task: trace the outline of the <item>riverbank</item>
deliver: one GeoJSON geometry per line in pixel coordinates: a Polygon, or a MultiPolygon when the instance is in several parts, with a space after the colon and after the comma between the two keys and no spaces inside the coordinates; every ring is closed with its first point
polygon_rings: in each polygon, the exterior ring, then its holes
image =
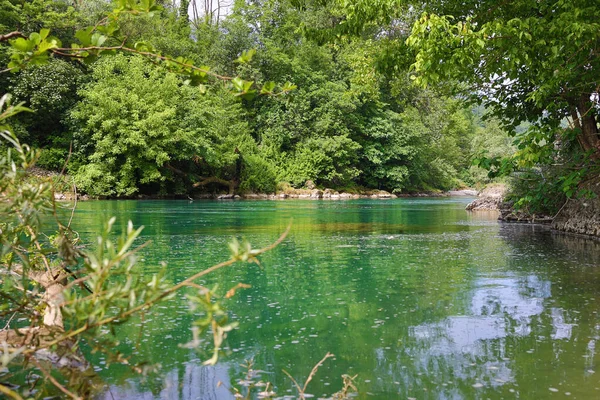
{"type": "Polygon", "coordinates": [[[497,210],[499,214],[499,221],[510,223],[542,224],[550,226],[554,231],[580,235],[600,240],[600,177],[586,183],[581,189],[589,195],[578,198],[569,198],[556,215],[530,214],[514,209],[511,203],[504,201],[508,189],[503,185],[493,185],[484,189],[473,202],[465,208],[470,211],[484,211],[497,210]]]}
{"type": "Polygon", "coordinates": [[[587,191],[588,196],[583,196],[579,198],[573,198],[569,199],[553,219],[552,224],[552,228],[560,231],[571,233],[589,235],[600,238],[600,176],[583,185],[581,189],[587,191]]]}

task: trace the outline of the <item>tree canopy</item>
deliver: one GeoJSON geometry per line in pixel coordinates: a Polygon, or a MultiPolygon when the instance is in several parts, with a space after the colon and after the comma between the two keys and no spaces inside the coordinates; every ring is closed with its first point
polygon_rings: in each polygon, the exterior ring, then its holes
{"type": "Polygon", "coordinates": [[[408,79],[408,57],[391,68],[384,54],[397,54],[398,45],[374,27],[362,36],[345,36],[334,42],[324,42],[321,33],[334,29],[343,9],[334,2],[238,1],[226,18],[189,21],[178,3],[163,2],[163,9],[154,2],[116,2],[112,9],[100,0],[71,5],[40,1],[38,5],[12,4],[13,13],[3,21],[7,29],[24,37],[11,38],[3,51],[13,72],[4,88],[37,112],[17,119],[19,137],[42,148],[41,166],[59,169],[72,151],[68,169],[81,191],[98,196],[120,197],[137,194],[188,195],[200,190],[221,191],[273,191],[279,182],[301,187],[309,180],[322,187],[377,189],[399,192],[442,190],[476,183],[468,171],[472,155],[470,151],[475,125],[468,106],[445,95],[421,89],[408,79]],[[86,24],[104,11],[109,16],[93,27],[88,29],[86,24]],[[22,16],[21,10],[36,16],[38,26],[22,16]],[[99,56],[118,53],[122,55],[96,62],[99,56]],[[70,19],[74,24],[67,28],[61,18],[70,19]],[[52,100],[42,94],[52,90],[52,100]],[[433,122],[434,117],[444,119],[445,123],[433,122]],[[34,32],[28,36],[22,27],[34,32]]]}
{"type": "MultiPolygon", "coordinates": [[[[355,2],[335,1],[342,11],[342,33],[355,34],[371,30],[376,26],[380,35],[388,37],[399,48],[404,48],[409,53],[411,79],[420,86],[451,94],[471,104],[482,104],[490,115],[498,118],[508,133],[514,136],[517,150],[511,158],[479,158],[480,164],[490,168],[494,175],[542,168],[557,178],[543,184],[536,198],[543,202],[550,192],[569,197],[578,193],[578,184],[597,173],[600,139],[598,132],[598,103],[600,30],[598,24],[599,9],[594,1],[578,1],[560,0],[541,2],[526,0],[505,2],[487,1],[421,1],[386,0],[374,2],[359,1],[355,2]]],[[[386,56],[388,66],[405,65],[405,61],[386,56]]]]}

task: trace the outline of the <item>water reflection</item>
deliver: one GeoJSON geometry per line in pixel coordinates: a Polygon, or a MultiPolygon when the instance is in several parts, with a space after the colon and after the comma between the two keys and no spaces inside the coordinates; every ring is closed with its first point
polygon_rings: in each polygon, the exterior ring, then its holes
{"type": "Polygon", "coordinates": [[[106,389],[102,395],[98,396],[98,400],[149,400],[153,399],[168,400],[180,399],[185,400],[222,400],[234,398],[227,387],[229,380],[229,369],[226,365],[208,366],[202,366],[192,363],[186,363],[183,369],[175,368],[166,373],[161,383],[162,389],[158,394],[143,389],[137,382],[132,380],[125,385],[113,385],[106,389]],[[224,385],[218,385],[220,381],[224,385]]]}
{"type": "MultiPolygon", "coordinates": [[[[378,399],[402,398],[437,399],[486,398],[545,398],[553,392],[579,399],[600,398],[600,358],[595,348],[600,337],[600,242],[555,234],[543,226],[497,224],[495,216],[464,212],[465,200],[409,200],[382,202],[266,202],[122,203],[114,209],[124,221],[130,211],[138,222],[147,226],[143,237],[154,242],[143,254],[148,265],[156,265],[168,255],[169,279],[176,283],[201,266],[222,260],[225,244],[232,235],[248,237],[257,247],[271,242],[294,216],[294,228],[288,239],[273,251],[261,257],[262,269],[252,265],[222,270],[202,283],[228,288],[241,281],[253,285],[231,300],[230,312],[241,328],[231,333],[220,366],[208,369],[176,343],[188,341],[190,321],[183,297],[161,305],[149,319],[139,355],[165,366],[165,374],[156,382],[147,383],[109,368],[99,372],[112,386],[100,398],[165,399],[229,399],[229,391],[216,383],[243,377],[238,364],[254,356],[257,368],[265,369],[279,396],[293,394],[293,386],[282,368],[303,382],[313,365],[328,351],[337,356],[322,367],[308,389],[318,397],[339,390],[341,373],[357,374],[361,398],[378,399]]],[[[88,203],[87,218],[95,218],[94,203],[88,203]]],[[[120,328],[124,344],[131,333],[126,326],[120,328]]],[[[94,227],[94,223],[81,218],[78,223],[94,227]]]]}

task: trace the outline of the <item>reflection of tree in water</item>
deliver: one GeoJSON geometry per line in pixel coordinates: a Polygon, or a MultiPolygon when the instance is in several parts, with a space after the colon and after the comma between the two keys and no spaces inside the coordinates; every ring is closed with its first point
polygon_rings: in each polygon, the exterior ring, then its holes
{"type": "Polygon", "coordinates": [[[505,223],[500,225],[499,236],[512,247],[519,250],[533,246],[548,253],[553,258],[564,259],[579,262],[581,266],[600,266],[600,241],[582,236],[573,234],[568,234],[552,231],[548,226],[524,224],[509,224],[505,223]]]}
{"type": "Polygon", "coordinates": [[[165,374],[163,381],[162,390],[156,395],[149,390],[145,390],[133,382],[129,385],[112,386],[105,391],[103,395],[98,396],[98,400],[136,400],[157,399],[172,400],[170,399],[191,400],[225,400],[234,398],[226,387],[217,385],[219,381],[225,383],[229,382],[229,369],[227,365],[223,364],[215,366],[202,366],[192,363],[187,363],[181,368],[175,368],[165,374]]]}
{"type": "Polygon", "coordinates": [[[511,346],[515,337],[525,337],[530,334],[532,320],[543,312],[543,299],[549,297],[549,282],[540,281],[534,276],[529,276],[522,279],[515,278],[493,279],[479,279],[475,284],[476,288],[471,294],[471,303],[464,315],[456,315],[448,317],[441,321],[413,326],[409,329],[409,336],[415,341],[408,344],[391,364],[387,358],[387,375],[397,382],[404,395],[410,396],[428,387],[434,390],[436,398],[460,398],[473,390],[472,385],[482,384],[495,390],[501,390],[502,385],[515,382],[515,373],[511,366],[511,346]],[[527,288],[526,292],[534,292],[534,297],[521,294],[523,288],[527,288]]]}
{"type": "Polygon", "coordinates": [[[408,342],[402,350],[394,354],[378,349],[379,367],[378,375],[390,378],[377,383],[381,392],[389,391],[390,379],[396,383],[402,395],[415,397],[428,389],[430,398],[462,398],[473,393],[473,386],[485,394],[513,396],[515,392],[525,396],[535,396],[550,388],[584,396],[591,388],[595,366],[598,362],[595,349],[600,330],[597,321],[600,303],[597,299],[600,275],[600,243],[572,236],[554,234],[545,227],[526,225],[501,225],[498,235],[503,239],[502,254],[495,248],[495,257],[500,257],[501,268],[489,271],[483,265],[469,292],[470,304],[461,314],[449,316],[440,321],[423,323],[410,327],[409,334],[415,342],[408,342]]]}

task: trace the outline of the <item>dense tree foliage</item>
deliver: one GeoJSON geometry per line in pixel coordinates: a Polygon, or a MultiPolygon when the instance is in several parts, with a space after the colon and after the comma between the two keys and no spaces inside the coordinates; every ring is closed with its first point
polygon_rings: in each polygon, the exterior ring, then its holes
{"type": "MultiPolygon", "coordinates": [[[[81,191],[100,196],[130,196],[138,193],[172,195],[199,191],[272,191],[282,181],[301,188],[309,179],[321,187],[380,189],[399,192],[447,189],[477,182],[470,166],[477,125],[470,109],[460,101],[417,86],[407,78],[410,59],[406,48],[374,26],[358,37],[340,36],[336,41],[324,41],[325,32],[335,32],[340,9],[335,2],[297,2],[284,0],[238,1],[228,15],[217,19],[195,9],[203,18],[190,20],[183,10],[193,4],[162,2],[164,9],[139,16],[123,13],[94,36],[76,31],[110,10],[104,1],[68,2],[37,1],[28,4],[12,0],[1,22],[5,31],[35,31],[46,26],[53,36],[41,39],[50,46],[109,46],[130,49],[124,54],[92,63],[103,47],[84,53],[86,66],[56,52],[50,62],[36,68],[34,61],[5,81],[3,91],[10,91],[37,113],[19,116],[15,125],[20,138],[43,148],[42,166],[59,170],[72,150],[68,168],[81,191]],[[188,78],[178,75],[187,64],[210,65],[216,75],[241,78],[209,88],[188,84],[188,78]],[[285,96],[255,97],[248,85],[253,81],[263,85],[263,92],[273,91],[274,82],[294,82],[298,89],[285,96]],[[147,51],[180,59],[181,64],[155,65],[144,60],[147,51]],[[398,62],[390,64],[384,55],[396,54],[398,62]]],[[[6,46],[2,49],[5,59],[15,53],[6,46]]],[[[14,67],[23,60],[12,55],[14,67]]]]}
{"type": "MultiPolygon", "coordinates": [[[[498,4],[494,2],[478,2],[471,4],[452,2],[428,2],[425,8],[429,13],[424,14],[414,26],[408,42],[417,52],[414,66],[417,80],[423,83],[434,80],[459,80],[468,87],[467,95],[484,104],[512,130],[524,121],[530,123],[529,129],[517,135],[518,151],[514,157],[497,166],[521,169],[536,167],[549,170],[548,174],[556,177],[541,185],[541,192],[528,200],[551,209],[558,204],[542,204],[550,193],[559,191],[570,197],[576,193],[578,184],[588,176],[596,174],[600,152],[600,137],[598,133],[598,80],[600,33],[598,21],[599,10],[595,1],[551,1],[542,3],[524,0],[498,4]],[[545,166],[562,164],[559,171],[545,166]]],[[[542,174],[537,178],[546,181],[542,174]]]]}
{"type": "Polygon", "coordinates": [[[230,94],[222,92],[203,95],[197,89],[183,84],[179,77],[147,63],[140,57],[117,56],[101,60],[93,66],[92,81],[80,90],[82,99],[72,111],[71,115],[75,128],[74,141],[79,163],[72,165],[79,186],[87,192],[95,195],[116,196],[131,195],[144,188],[150,188],[145,192],[176,193],[181,192],[195,175],[212,175],[226,179],[233,177],[221,176],[233,170],[239,154],[251,154],[255,152],[255,146],[246,123],[240,119],[240,106],[230,94]]]}
{"type": "MultiPolygon", "coordinates": [[[[420,85],[445,89],[467,101],[485,106],[515,138],[516,152],[511,158],[487,157],[478,160],[495,174],[506,174],[517,170],[516,179],[525,176],[527,182],[517,197],[522,205],[530,205],[534,211],[555,212],[565,198],[576,195],[581,183],[598,173],[600,137],[598,133],[598,47],[600,43],[597,2],[560,0],[542,2],[527,0],[505,2],[489,1],[425,1],[389,0],[374,2],[360,0],[355,2],[338,1],[346,32],[363,32],[375,24],[387,34],[386,26],[407,26],[411,36],[391,39],[399,46],[408,45],[408,51],[413,54],[412,77],[420,85]],[[412,18],[405,11],[407,7],[412,11],[412,18]],[[525,122],[528,129],[521,129],[525,122]]],[[[391,65],[404,65],[394,58],[388,58],[391,65]]]]}

